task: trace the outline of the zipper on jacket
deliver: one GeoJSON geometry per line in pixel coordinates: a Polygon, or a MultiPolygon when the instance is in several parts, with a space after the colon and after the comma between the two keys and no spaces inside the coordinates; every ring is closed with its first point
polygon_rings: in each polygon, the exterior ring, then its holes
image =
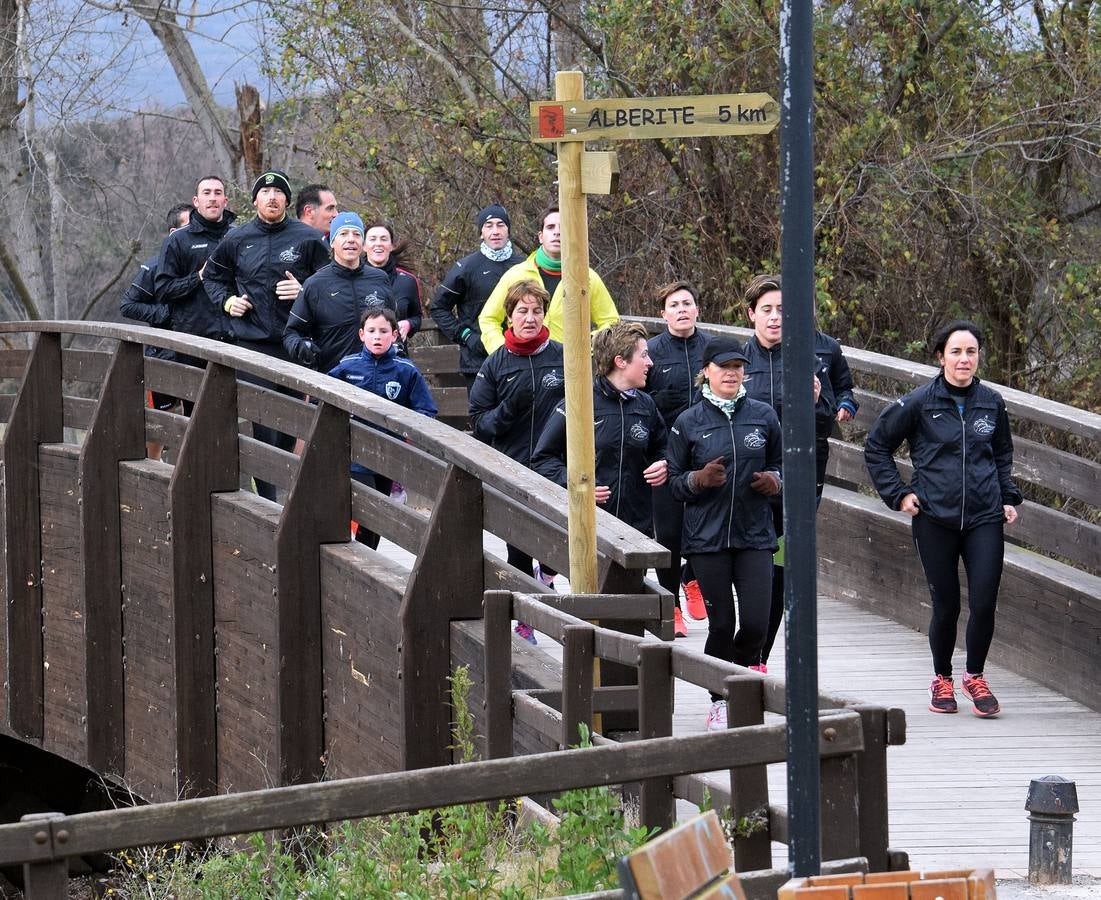
{"type": "MultiPolygon", "coordinates": [[[[688,403],[686,409],[692,406],[693,385],[693,376],[688,347],[688,338],[684,342],[684,349],[687,378],[687,391],[688,403]]],[[[670,425],[674,423],[666,423],[670,425]]]]}
{"type": "Polygon", "coordinates": [[[529,366],[531,374],[533,396],[532,400],[531,417],[529,428],[529,451],[528,455],[529,465],[534,452],[534,415],[536,402],[535,399],[535,393],[536,387],[534,371],[533,358],[529,355],[527,358],[529,362],[529,366]]]}
{"type": "Polygon", "coordinates": [[[623,491],[623,461],[625,446],[625,424],[624,403],[622,394],[620,392],[619,399],[619,403],[621,422],[621,433],[617,480],[617,489],[616,516],[618,519],[623,491]]]}
{"type": "Polygon", "coordinates": [[[732,475],[731,484],[730,505],[728,515],[728,522],[727,545],[729,546],[732,540],[732,524],[734,509],[734,504],[737,470],[737,450],[732,417],[728,419],[732,450],[733,471],[732,475]]]}
{"type": "Polygon", "coordinates": [[[767,352],[770,366],[770,405],[774,410],[776,409],[775,398],[774,378],[773,361],[773,356],[771,352],[771,348],[765,351],[767,352]]]}
{"type": "Polygon", "coordinates": [[[961,437],[962,441],[961,450],[961,505],[960,526],[961,532],[964,528],[964,524],[966,504],[966,456],[967,452],[966,448],[967,444],[966,439],[966,421],[964,417],[964,412],[957,407],[959,413],[961,424],[961,437]]]}

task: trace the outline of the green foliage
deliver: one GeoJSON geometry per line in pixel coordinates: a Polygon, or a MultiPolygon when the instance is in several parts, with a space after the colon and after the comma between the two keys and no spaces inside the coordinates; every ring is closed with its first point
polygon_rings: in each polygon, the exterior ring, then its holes
{"type": "MultiPolygon", "coordinates": [[[[1096,405],[1101,338],[1101,229],[1095,190],[1101,170],[1101,16],[1098,3],[979,4],[945,0],[830,0],[816,4],[816,306],[822,328],[858,345],[891,353],[919,347],[943,320],[962,313],[988,329],[986,377],[1096,405]]],[[[285,42],[278,73],[318,118],[316,157],[348,179],[348,192],[407,228],[429,280],[475,242],[469,214],[491,198],[509,204],[519,245],[532,248],[535,212],[554,192],[553,154],[527,140],[527,102],[552,97],[553,48],[571,40],[581,49],[588,96],[656,96],[765,90],[778,97],[779,0],[706,0],[685,4],[611,0],[554,7],[559,25],[551,31],[544,2],[492,12],[470,3],[409,3],[398,13],[378,4],[323,3],[278,7],[285,42]]],[[[739,294],[751,274],[779,268],[778,132],[763,137],[620,142],[621,186],[617,195],[590,198],[590,256],[623,311],[654,314],[648,297],[655,284],[687,276],[701,288],[704,319],[743,322],[739,294]]]]}
{"type": "MultiPolygon", "coordinates": [[[[282,842],[256,833],[246,838],[246,847],[203,848],[182,846],[121,853],[107,892],[109,896],[171,900],[212,900],[231,897],[243,900],[332,900],[403,897],[412,900],[498,897],[509,900],[611,889],[617,886],[616,859],[648,840],[647,829],[626,826],[619,796],[604,787],[565,792],[553,802],[560,821],[554,828],[535,820],[525,826],[518,825],[517,806],[496,803],[461,805],[341,824],[331,828],[304,828],[282,842]]],[[[471,682],[468,670],[462,666],[451,677],[455,748],[464,762],[475,759],[475,730],[468,703],[471,682]]],[[[587,730],[582,728],[580,746],[591,746],[587,730]]]]}

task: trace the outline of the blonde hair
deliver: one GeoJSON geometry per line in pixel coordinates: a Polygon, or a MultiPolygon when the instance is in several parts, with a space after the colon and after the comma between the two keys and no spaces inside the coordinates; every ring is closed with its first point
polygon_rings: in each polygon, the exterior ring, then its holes
{"type": "Polygon", "coordinates": [[[617,356],[629,362],[635,353],[639,339],[646,340],[649,334],[641,323],[618,320],[609,326],[597,332],[592,339],[593,362],[597,374],[606,376],[615,369],[615,360],[617,356]]]}

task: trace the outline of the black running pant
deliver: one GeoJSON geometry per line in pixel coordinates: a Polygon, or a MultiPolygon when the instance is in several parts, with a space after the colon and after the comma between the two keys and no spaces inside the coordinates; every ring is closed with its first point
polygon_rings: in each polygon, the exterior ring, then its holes
{"type": "MultiPolygon", "coordinates": [[[[296,436],[256,423],[252,423],[252,434],[254,439],[288,452],[293,451],[296,443],[296,436]]],[[[238,380],[272,390],[278,393],[301,399],[301,393],[250,373],[238,370],[238,380]]],[[[290,361],[281,343],[270,343],[246,341],[239,341],[239,347],[256,351],[283,361],[290,361]]],[[[272,501],[277,501],[277,486],[258,478],[254,478],[258,495],[272,501]]]]}
{"type": "Polygon", "coordinates": [[[671,563],[669,567],[656,569],[659,584],[673,595],[676,607],[680,609],[680,587],[682,580],[681,547],[684,510],[684,504],[673,499],[669,484],[667,483],[652,489],[653,517],[655,540],[670,551],[671,563]]]}
{"type": "MultiPolygon", "coordinates": [[[[525,574],[530,576],[534,576],[533,557],[513,545],[506,543],[507,555],[507,561],[510,566],[518,569],[525,574]]],[[[559,573],[546,564],[541,562],[540,564],[541,572],[550,576],[555,576],[559,573]]]]}
{"type": "Polygon", "coordinates": [[[932,605],[929,638],[935,674],[952,677],[952,655],[955,644],[961,599],[958,565],[962,558],[967,576],[969,620],[966,633],[966,672],[975,675],[982,674],[994,631],[996,604],[1003,564],[1004,550],[1003,521],[997,521],[962,530],[947,527],[921,513],[912,519],[912,535],[930,590],[932,605]]]}
{"type": "Polygon", "coordinates": [[[744,666],[757,665],[768,627],[772,560],[772,551],[728,549],[712,553],[692,554],[689,559],[702,593],[708,614],[708,635],[704,650],[707,655],[744,666]],[[735,612],[734,590],[737,595],[737,616],[735,612]]]}

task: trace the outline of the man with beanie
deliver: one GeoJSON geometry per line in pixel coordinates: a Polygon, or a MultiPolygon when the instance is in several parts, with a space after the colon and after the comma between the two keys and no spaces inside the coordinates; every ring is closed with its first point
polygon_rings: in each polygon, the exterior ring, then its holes
{"type": "Polygon", "coordinates": [[[478,320],[483,305],[506,270],[524,261],[524,256],[513,248],[510,238],[510,216],[504,207],[495,204],[487,206],[478,212],[475,220],[481,236],[480,248],[454,264],[439,287],[430,305],[430,313],[444,335],[460,347],[460,371],[467,383],[468,396],[478,372],[487,355],[481,337],[478,320]]]}
{"type": "MultiPolygon", "coordinates": [[[[289,311],[301,290],[301,283],[328,263],[328,251],[318,230],[287,215],[287,208],[291,200],[291,188],[286,174],[276,169],[261,174],[254,182],[251,193],[257,218],[227,234],[207,262],[203,283],[213,304],[227,313],[232,334],[239,346],[284,360],[288,359],[283,343],[289,311]]],[[[253,437],[288,451],[294,447],[294,437],[254,423],[253,437]]],[[[240,374],[241,380],[293,395],[292,391],[255,376],[240,374]]],[[[275,487],[257,478],[257,492],[268,499],[275,500],[275,487]]]]}
{"type": "Polygon", "coordinates": [[[363,311],[369,306],[395,308],[391,293],[389,280],[384,271],[363,261],[364,225],[357,213],[345,212],[333,217],[328,235],[333,261],[307,279],[300,294],[291,308],[283,340],[284,346],[290,358],[303,365],[324,372],[330,371],[343,357],[358,353],[364,347],[358,331],[363,311]]]}
{"type": "MultiPolygon", "coordinates": [[[[504,299],[510,287],[521,280],[536,280],[552,295],[544,320],[552,339],[561,342],[563,338],[564,317],[561,282],[561,239],[560,214],[557,205],[545,210],[540,221],[539,248],[524,261],[508,270],[502,277],[485,303],[479,316],[479,326],[486,353],[491,353],[504,344],[503,332],[506,322],[504,299]]],[[[590,267],[588,283],[590,306],[590,319],[595,331],[604,328],[618,320],[619,316],[612,297],[597,273],[590,267]]]]}
{"type": "MultiPolygon", "coordinates": [[[[235,220],[236,215],[228,209],[224,182],[217,175],[206,175],[198,181],[192,203],[194,208],[185,227],[175,231],[164,243],[154,285],[158,301],[171,307],[171,327],[177,331],[218,340],[225,340],[231,332],[226,314],[211,302],[204,285],[205,268],[208,260],[235,220]]],[[[203,360],[177,353],[177,360],[202,367],[203,360]]]]}

